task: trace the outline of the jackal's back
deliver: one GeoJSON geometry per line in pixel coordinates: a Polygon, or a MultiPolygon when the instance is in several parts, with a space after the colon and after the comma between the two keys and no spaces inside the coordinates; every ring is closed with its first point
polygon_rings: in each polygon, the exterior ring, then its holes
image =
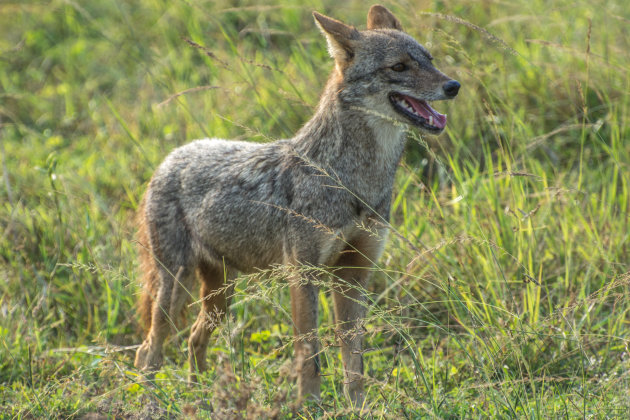
{"type": "Polygon", "coordinates": [[[145,212],[152,240],[160,250],[158,258],[168,258],[190,244],[192,253],[186,257],[190,260],[168,262],[176,266],[192,264],[201,259],[218,264],[225,264],[245,272],[282,262],[282,252],[287,216],[293,206],[295,186],[299,171],[287,141],[262,144],[212,139],[194,141],[177,149],[169,155],[155,173],[147,192],[145,212]]]}

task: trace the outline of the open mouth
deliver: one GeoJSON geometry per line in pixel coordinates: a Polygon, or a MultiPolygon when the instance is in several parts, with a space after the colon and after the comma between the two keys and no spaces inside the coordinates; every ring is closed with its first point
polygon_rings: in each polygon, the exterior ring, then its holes
{"type": "Polygon", "coordinates": [[[395,110],[405,116],[412,121],[414,125],[421,127],[432,132],[440,132],[446,127],[447,116],[436,111],[425,101],[395,92],[389,93],[389,98],[395,110]]]}

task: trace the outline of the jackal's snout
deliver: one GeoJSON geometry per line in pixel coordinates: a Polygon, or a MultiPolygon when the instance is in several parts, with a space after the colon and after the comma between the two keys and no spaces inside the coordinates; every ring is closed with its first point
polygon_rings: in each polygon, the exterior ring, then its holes
{"type": "Polygon", "coordinates": [[[445,94],[448,98],[453,98],[457,95],[461,85],[458,81],[454,80],[449,80],[448,82],[444,83],[442,87],[445,94]]]}

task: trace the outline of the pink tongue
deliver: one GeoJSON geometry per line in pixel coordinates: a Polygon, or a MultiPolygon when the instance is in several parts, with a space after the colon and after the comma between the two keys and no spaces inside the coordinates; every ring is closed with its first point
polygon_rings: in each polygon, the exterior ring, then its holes
{"type": "Polygon", "coordinates": [[[409,102],[416,112],[428,121],[429,121],[431,116],[433,116],[433,120],[432,125],[438,128],[442,129],[446,126],[447,116],[438,112],[432,108],[429,104],[424,101],[418,101],[408,96],[403,97],[409,102]]]}

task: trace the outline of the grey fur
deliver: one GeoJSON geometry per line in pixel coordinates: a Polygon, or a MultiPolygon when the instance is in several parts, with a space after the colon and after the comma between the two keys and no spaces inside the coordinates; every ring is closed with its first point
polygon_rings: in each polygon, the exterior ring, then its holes
{"type": "MultiPolygon", "coordinates": [[[[148,293],[153,293],[152,330],[137,355],[136,366],[148,370],[159,368],[164,333],[155,331],[163,322],[160,311],[174,317],[185,301],[182,288],[191,288],[195,270],[202,264],[210,272],[223,272],[224,264],[229,271],[251,272],[278,264],[338,265],[342,251],[355,250],[368,256],[364,272],[351,271],[341,281],[363,285],[370,266],[381,254],[387,232],[380,222],[388,220],[395,172],[405,145],[404,126],[411,122],[393,108],[388,97],[391,90],[425,100],[447,99],[442,89],[448,78],[433,67],[427,51],[410,36],[396,29],[401,24],[384,8],[371,12],[381,18],[372,22],[374,29],[361,32],[323,15],[315,14],[316,21],[326,36],[336,65],[323,93],[315,115],[290,139],[263,144],[215,139],[198,140],[174,150],[156,170],[146,193],[141,218],[148,232],[148,247],[155,258],[155,278],[147,282],[148,293]],[[370,239],[362,225],[376,227],[382,236],[370,239]],[[407,63],[408,70],[396,73],[391,67],[400,62],[407,63]]],[[[296,335],[310,332],[317,317],[317,295],[314,287],[293,285],[292,294],[296,335]],[[301,315],[305,321],[295,321],[301,315]]],[[[319,385],[316,340],[305,340],[302,348],[296,343],[296,353],[304,351],[298,362],[300,397],[311,395],[317,398],[319,385]],[[309,358],[315,366],[306,368],[309,358]]],[[[363,401],[362,360],[351,355],[349,346],[344,354],[347,377],[355,376],[356,386],[346,386],[351,398],[357,405],[363,401]]],[[[341,309],[336,310],[339,318],[355,329],[363,312],[358,307],[347,314],[341,309]]],[[[347,345],[360,349],[360,338],[347,345]]],[[[346,296],[342,293],[336,299],[342,301],[346,296]]]]}

